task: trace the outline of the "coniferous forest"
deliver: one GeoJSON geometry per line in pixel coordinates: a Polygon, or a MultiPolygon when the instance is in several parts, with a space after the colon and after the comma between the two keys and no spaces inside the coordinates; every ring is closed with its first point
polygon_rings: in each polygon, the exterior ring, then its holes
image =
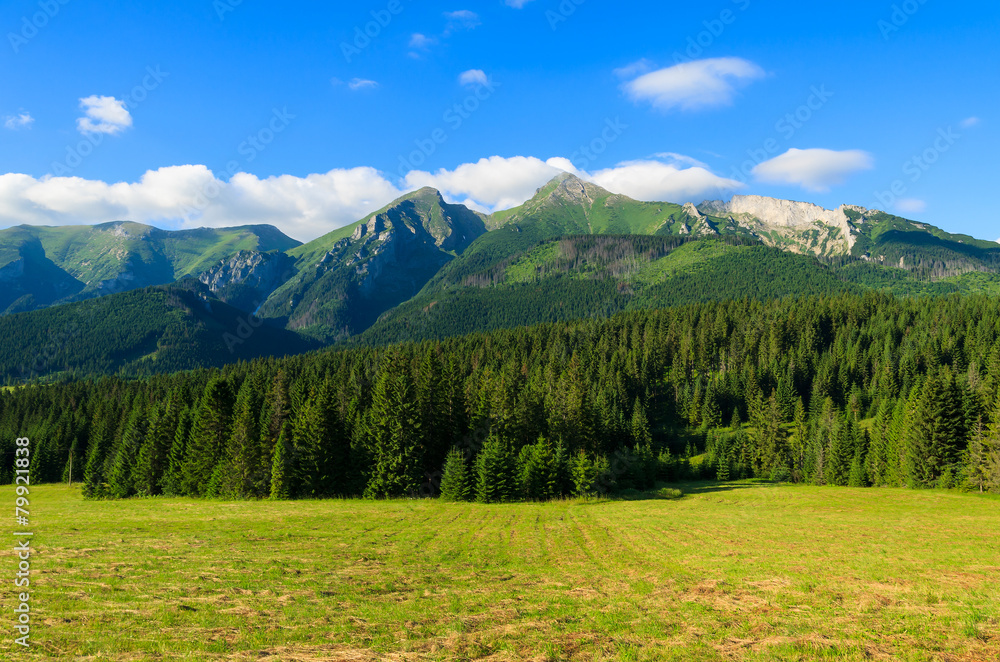
{"type": "Polygon", "coordinates": [[[226,367],[130,380],[112,377],[4,390],[0,398],[4,483],[13,480],[16,437],[31,437],[34,481],[82,481],[89,498],[113,498],[165,494],[231,498],[395,497],[426,496],[493,502],[651,489],[656,483],[703,478],[731,479],[751,477],[829,485],[935,487],[1000,492],[1000,300],[984,296],[901,299],[870,293],[768,301],[730,301],[620,314],[608,319],[559,323],[467,335],[439,341],[320,352],[282,359],[265,358],[226,367]]]}

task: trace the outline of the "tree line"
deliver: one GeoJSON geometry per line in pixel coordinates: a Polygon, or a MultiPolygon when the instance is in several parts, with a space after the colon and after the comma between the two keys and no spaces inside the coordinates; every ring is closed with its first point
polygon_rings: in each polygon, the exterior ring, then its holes
{"type": "Polygon", "coordinates": [[[761,477],[817,484],[868,486],[954,487],[1000,492],[1000,300],[982,296],[904,299],[869,293],[768,301],[740,300],[622,313],[607,319],[545,324],[424,342],[320,352],[283,359],[265,358],[226,367],[130,380],[111,378],[11,389],[0,394],[0,480],[12,481],[16,437],[31,437],[34,481],[82,480],[89,498],[117,498],[161,494],[232,498],[397,497],[442,495],[447,498],[503,501],[648,488],[677,479],[761,477]]]}

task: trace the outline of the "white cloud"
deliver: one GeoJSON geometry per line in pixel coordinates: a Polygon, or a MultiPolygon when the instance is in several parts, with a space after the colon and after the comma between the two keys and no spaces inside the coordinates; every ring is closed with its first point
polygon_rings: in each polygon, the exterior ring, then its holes
{"type": "Polygon", "coordinates": [[[480,86],[488,84],[488,78],[483,70],[475,69],[463,72],[459,77],[459,83],[468,86],[480,86]]]}
{"type": "Polygon", "coordinates": [[[424,50],[428,49],[437,43],[437,38],[429,37],[421,33],[414,33],[411,37],[409,43],[409,47],[424,50]]]}
{"type": "Polygon", "coordinates": [[[93,133],[116,134],[132,126],[132,118],[123,101],[111,97],[96,95],[80,99],[80,106],[86,116],[77,119],[78,130],[82,133],[93,133]]]}
{"type": "Polygon", "coordinates": [[[765,76],[764,70],[752,62],[734,57],[691,61],[644,74],[624,85],[627,95],[635,102],[648,101],[658,108],[665,110],[675,109],[690,110],[730,105],[739,89],[765,76]]]}
{"type": "Polygon", "coordinates": [[[30,128],[34,122],[34,118],[27,112],[21,112],[15,116],[8,116],[5,118],[4,125],[6,129],[13,130],[17,130],[25,128],[30,128]]]}
{"type": "Polygon", "coordinates": [[[706,164],[699,160],[692,157],[681,154],[670,152],[662,152],[654,155],[656,158],[696,167],[709,168],[706,164]]]}
{"type": "Polygon", "coordinates": [[[628,64],[623,67],[614,69],[613,72],[615,76],[621,79],[626,79],[633,78],[648,72],[653,68],[653,63],[646,59],[641,60],[628,64]]]}
{"type": "Polygon", "coordinates": [[[925,212],[927,207],[927,203],[924,200],[908,198],[910,199],[901,199],[896,202],[896,209],[902,213],[908,213],[917,214],[925,212]]]}
{"type": "Polygon", "coordinates": [[[471,30],[482,24],[478,14],[469,10],[459,10],[443,13],[448,22],[445,29],[445,35],[447,36],[456,31],[465,30],[471,30]]]}
{"type": "Polygon", "coordinates": [[[965,129],[972,128],[978,126],[981,122],[980,117],[970,117],[961,121],[960,126],[965,129]]]}
{"type": "Polygon", "coordinates": [[[307,241],[362,218],[410,190],[432,185],[450,199],[487,213],[520,205],[551,179],[565,170],[618,193],[649,201],[695,202],[740,188],[740,183],[720,178],[703,167],[686,167],[681,157],[670,162],[654,161],[629,162],[591,174],[577,170],[567,158],[493,157],[434,172],[412,171],[401,181],[393,181],[374,168],[361,167],[299,177],[287,175],[263,178],[241,172],[224,182],[203,165],[174,166],[146,172],[138,182],[109,183],[75,177],[47,177],[40,180],[25,174],[0,174],[0,227],[24,224],[47,225],[93,224],[126,219],[170,229],[265,224],[274,225],[296,239],[307,241]]]}
{"type": "Polygon", "coordinates": [[[597,171],[590,176],[593,182],[610,191],[644,201],[693,202],[699,203],[707,199],[714,199],[744,188],[741,182],[720,177],[703,166],[683,167],[683,162],[675,161],[666,163],[653,160],[623,162],[613,168],[597,171]]]}
{"type": "Polygon", "coordinates": [[[506,5],[514,8],[519,9],[523,8],[527,3],[533,0],[505,0],[506,5]]]}
{"type": "Polygon", "coordinates": [[[348,87],[353,91],[371,89],[379,88],[379,83],[373,80],[355,78],[347,83],[348,87]]]}
{"type": "Polygon", "coordinates": [[[409,189],[430,186],[438,189],[450,200],[466,203],[472,201],[478,210],[490,212],[519,205],[532,196],[536,190],[564,170],[614,192],[645,201],[698,202],[744,188],[742,183],[717,176],[705,167],[684,167],[691,157],[681,157],[670,161],[648,160],[621,163],[614,167],[591,173],[580,171],[566,158],[556,157],[543,161],[539,158],[518,156],[507,158],[495,156],[470,164],[464,164],[453,170],[442,169],[435,172],[413,171],[406,176],[404,188],[409,189]]]}
{"type": "Polygon", "coordinates": [[[827,149],[810,149],[802,150],[793,148],[781,155],[759,164],[752,171],[758,180],[766,183],[798,185],[807,190],[815,192],[828,192],[831,187],[844,183],[849,176],[859,171],[872,169],[874,165],[874,158],[866,152],[859,150],[836,151],[827,149]]]}
{"type": "Polygon", "coordinates": [[[448,199],[456,201],[474,201],[481,211],[503,209],[519,205],[534,195],[535,191],[561,172],[564,168],[534,157],[517,156],[508,158],[493,156],[474,163],[463,164],[453,170],[441,169],[432,173],[424,171],[411,171],[405,178],[405,188],[410,189],[431,186],[441,191],[448,199]]]}
{"type": "Polygon", "coordinates": [[[112,184],[73,177],[36,179],[27,175],[15,174],[0,175],[0,227],[25,223],[53,225],[90,224],[126,219],[173,229],[197,227],[221,227],[250,224],[271,224],[297,239],[308,240],[357,220],[401,195],[401,191],[373,168],[356,168],[300,177],[286,176],[262,178],[239,172],[227,182],[220,180],[205,166],[185,165],[149,171],[137,182],[112,184]]]}

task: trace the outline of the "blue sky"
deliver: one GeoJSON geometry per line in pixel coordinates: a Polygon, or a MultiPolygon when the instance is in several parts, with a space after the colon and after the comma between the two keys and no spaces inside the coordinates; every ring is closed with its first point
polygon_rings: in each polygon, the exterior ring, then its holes
{"type": "Polygon", "coordinates": [[[846,203],[883,209],[991,240],[1000,234],[992,187],[996,174],[1000,9],[995,2],[764,2],[760,0],[717,0],[700,3],[546,0],[439,3],[396,0],[345,3],[182,0],[167,3],[133,0],[7,0],[0,9],[4,38],[0,48],[0,225],[88,223],[126,218],[171,227],[269,222],[304,240],[361,217],[405,190],[428,183],[449,197],[487,211],[519,203],[561,167],[633,197],[686,202],[744,193],[810,201],[830,208],[846,203]]]}

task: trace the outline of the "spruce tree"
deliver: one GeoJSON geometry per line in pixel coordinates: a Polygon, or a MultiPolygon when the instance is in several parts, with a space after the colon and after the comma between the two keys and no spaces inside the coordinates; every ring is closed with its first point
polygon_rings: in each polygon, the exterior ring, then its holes
{"type": "Polygon", "coordinates": [[[513,452],[508,441],[492,434],[484,445],[476,461],[476,472],[477,476],[476,499],[482,503],[500,503],[513,501],[517,493],[516,462],[513,452]]]}
{"type": "Polygon", "coordinates": [[[442,501],[472,501],[475,496],[475,480],[464,455],[458,448],[452,448],[447,455],[443,469],[443,473],[440,488],[442,501]]]}
{"type": "Polygon", "coordinates": [[[910,431],[907,449],[907,464],[909,484],[914,487],[933,487],[948,468],[954,466],[966,443],[965,416],[962,394],[950,370],[944,368],[930,375],[923,384],[910,431]]]}
{"type": "Polygon", "coordinates": [[[236,398],[230,435],[225,451],[226,477],[225,491],[235,497],[244,498],[255,496],[261,496],[260,487],[264,482],[261,472],[262,462],[261,458],[262,446],[260,430],[260,412],[263,405],[263,383],[258,373],[254,371],[244,379],[236,398]]]}
{"type": "Polygon", "coordinates": [[[645,409],[637,396],[633,406],[633,413],[630,425],[630,431],[633,443],[637,445],[644,445],[653,442],[645,409]]]}
{"type": "Polygon", "coordinates": [[[397,355],[384,360],[372,397],[372,404],[367,425],[369,444],[372,449],[374,466],[364,495],[369,498],[396,497],[415,494],[422,482],[420,435],[420,417],[413,396],[413,384],[409,369],[397,355]]]}
{"type": "Polygon", "coordinates": [[[278,439],[274,450],[270,475],[270,498],[276,500],[283,500],[291,498],[292,494],[289,482],[291,472],[291,465],[292,445],[289,439],[290,435],[285,427],[279,433],[278,439]]]}
{"type": "Polygon", "coordinates": [[[526,499],[532,501],[546,501],[558,495],[556,459],[550,444],[545,438],[539,438],[535,444],[525,446],[521,449],[518,460],[518,473],[521,495],[526,499]]]}
{"type": "Polygon", "coordinates": [[[147,431],[147,411],[144,402],[137,401],[134,405],[122,435],[113,448],[111,454],[111,460],[107,478],[108,488],[108,495],[114,498],[126,498],[135,494],[135,476],[133,472],[139,451],[144,443],[147,431]]]}
{"type": "Polygon", "coordinates": [[[186,494],[195,496],[208,494],[217,465],[223,457],[223,451],[229,436],[233,399],[229,384],[224,378],[217,377],[208,382],[195,416],[187,448],[183,474],[183,487],[186,494]]]}
{"type": "Polygon", "coordinates": [[[193,421],[193,415],[190,409],[186,407],[181,410],[168,454],[166,470],[161,480],[160,490],[163,494],[177,496],[185,494],[184,489],[184,467],[186,460],[187,443],[193,421]]]}
{"type": "Polygon", "coordinates": [[[869,481],[864,461],[863,460],[860,448],[856,453],[850,468],[848,480],[849,487],[869,487],[869,481]]]}
{"type": "Polygon", "coordinates": [[[599,463],[591,458],[586,452],[581,449],[573,459],[571,470],[573,485],[573,495],[579,497],[590,496],[595,494],[599,491],[598,482],[601,473],[599,463]]]}

